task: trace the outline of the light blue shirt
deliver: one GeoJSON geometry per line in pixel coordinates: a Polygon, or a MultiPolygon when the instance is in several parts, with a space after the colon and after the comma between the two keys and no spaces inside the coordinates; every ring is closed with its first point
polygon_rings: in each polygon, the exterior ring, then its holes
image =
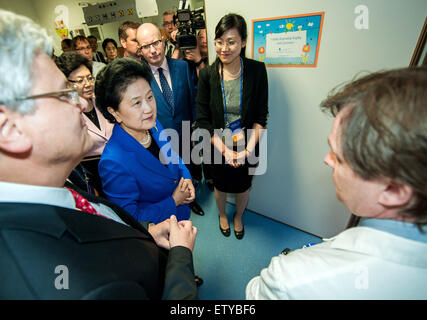
{"type": "MultiPolygon", "coordinates": [[[[0,202],[31,203],[50,205],[71,209],[76,209],[74,197],[68,189],[63,188],[29,185],[4,182],[0,182],[0,202]]],[[[90,203],[98,213],[115,221],[126,225],[112,209],[102,204],[94,203],[90,203]]]]}
{"type": "Polygon", "coordinates": [[[378,230],[386,232],[408,239],[425,243],[427,243],[427,226],[422,227],[423,233],[420,231],[416,225],[412,223],[399,221],[395,220],[384,219],[364,218],[359,224],[359,226],[369,227],[378,230]]]}

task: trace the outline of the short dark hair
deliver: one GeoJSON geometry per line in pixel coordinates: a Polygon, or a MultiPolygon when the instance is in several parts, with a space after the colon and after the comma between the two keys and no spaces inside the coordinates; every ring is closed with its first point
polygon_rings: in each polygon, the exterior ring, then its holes
{"type": "Polygon", "coordinates": [[[117,43],[114,39],[110,38],[106,38],[102,43],[102,47],[104,51],[104,53],[107,45],[107,44],[111,42],[116,48],[117,50],[118,46],[117,48],[117,43]]]}
{"type": "Polygon", "coordinates": [[[138,79],[145,79],[149,84],[152,78],[152,75],[150,70],[146,63],[138,61],[132,58],[120,58],[114,60],[98,73],[96,80],[95,87],[96,105],[106,119],[113,123],[117,121],[115,119],[108,111],[108,107],[110,107],[114,110],[118,110],[120,102],[122,101],[123,93],[127,87],[138,79]]]}
{"type": "Polygon", "coordinates": [[[55,62],[58,67],[64,74],[67,78],[69,77],[70,73],[79,68],[79,67],[83,65],[87,67],[92,74],[92,65],[88,59],[84,56],[75,52],[65,52],[55,60],[55,62]]]}
{"type": "Polygon", "coordinates": [[[72,45],[72,40],[67,38],[65,39],[64,39],[60,42],[62,43],[64,43],[68,46],[66,47],[72,48],[73,44],[72,45]]]}
{"type": "MultiPolygon", "coordinates": [[[[215,29],[215,40],[219,38],[227,31],[231,29],[236,28],[242,40],[243,41],[247,40],[247,27],[245,19],[241,16],[237,14],[231,13],[221,18],[217,25],[215,29]]],[[[246,46],[242,48],[240,55],[241,57],[245,57],[245,52],[246,46]]]]}
{"type": "Polygon", "coordinates": [[[128,36],[126,32],[126,30],[130,28],[133,29],[138,29],[138,27],[142,24],[137,22],[131,21],[124,21],[119,27],[118,31],[118,35],[119,39],[123,39],[126,40],[128,36]]]}
{"type": "Polygon", "coordinates": [[[77,35],[79,36],[74,37],[72,41],[73,41],[73,50],[76,50],[76,45],[77,41],[83,42],[84,41],[88,42],[89,43],[90,43],[87,37],[86,37],[82,35],[77,35]]]}
{"type": "Polygon", "coordinates": [[[347,84],[341,89],[336,89],[321,104],[322,110],[328,111],[335,116],[340,110],[345,109],[349,110],[343,118],[342,123],[341,142],[344,159],[357,174],[367,180],[383,177],[389,178],[396,182],[410,185],[414,191],[416,200],[411,207],[401,211],[402,216],[413,218],[416,224],[421,225],[427,224],[427,89],[427,68],[405,68],[389,71],[382,71],[370,74],[347,84]]]}

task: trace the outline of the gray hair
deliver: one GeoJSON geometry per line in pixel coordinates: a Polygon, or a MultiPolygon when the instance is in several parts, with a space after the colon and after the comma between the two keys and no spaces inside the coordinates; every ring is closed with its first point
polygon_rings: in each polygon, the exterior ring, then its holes
{"type": "Polygon", "coordinates": [[[47,34],[47,31],[28,18],[11,12],[0,9],[0,78],[0,103],[8,106],[11,110],[23,113],[30,112],[33,108],[34,100],[17,100],[21,97],[28,96],[33,85],[33,77],[32,68],[35,57],[41,53],[45,53],[50,56],[52,52],[52,41],[47,34]]]}

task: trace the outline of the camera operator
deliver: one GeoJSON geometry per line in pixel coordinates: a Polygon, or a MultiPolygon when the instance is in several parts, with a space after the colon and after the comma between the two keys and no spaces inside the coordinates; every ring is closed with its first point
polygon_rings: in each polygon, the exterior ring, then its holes
{"type": "Polygon", "coordinates": [[[208,55],[207,42],[206,29],[202,29],[198,31],[197,38],[197,47],[193,49],[187,49],[184,51],[185,59],[189,63],[191,71],[193,71],[194,75],[194,82],[197,88],[197,86],[199,71],[208,65],[208,55]]]}
{"type": "Polygon", "coordinates": [[[174,10],[168,10],[163,13],[163,27],[162,31],[166,37],[165,50],[165,54],[167,57],[178,58],[179,53],[179,49],[177,47],[176,39],[176,35],[178,31],[175,21],[176,13],[174,10]]]}

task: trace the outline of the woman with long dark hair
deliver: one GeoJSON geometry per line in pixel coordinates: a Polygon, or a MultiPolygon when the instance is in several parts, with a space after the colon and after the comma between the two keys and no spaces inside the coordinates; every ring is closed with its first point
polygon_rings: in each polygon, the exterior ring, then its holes
{"type": "Polygon", "coordinates": [[[236,203],[236,211],[233,217],[235,235],[237,239],[242,239],[244,235],[244,229],[242,217],[249,199],[249,192],[252,182],[248,157],[257,152],[261,129],[266,128],[268,112],[268,85],[266,69],[263,63],[245,57],[245,51],[247,39],[247,27],[244,18],[236,14],[228,14],[221,19],[215,28],[215,47],[217,55],[216,61],[210,66],[200,71],[197,104],[197,121],[200,127],[210,131],[214,153],[220,153],[221,163],[213,163],[214,173],[215,198],[219,213],[219,226],[223,235],[227,237],[231,234],[225,208],[227,192],[235,195],[236,203]],[[231,134],[230,140],[220,132],[231,134]]]}

